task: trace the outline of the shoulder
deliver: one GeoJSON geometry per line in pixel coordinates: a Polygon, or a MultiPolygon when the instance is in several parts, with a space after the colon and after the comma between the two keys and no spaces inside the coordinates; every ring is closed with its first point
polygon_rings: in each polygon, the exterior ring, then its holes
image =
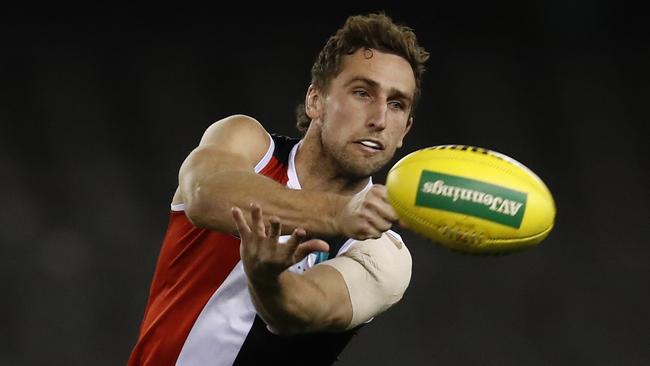
{"type": "Polygon", "coordinates": [[[199,154],[204,153],[210,158],[216,155],[224,156],[233,155],[240,156],[254,165],[265,155],[271,144],[271,137],[259,121],[252,117],[241,114],[237,114],[219,120],[211,124],[205,131],[198,146],[194,151],[199,154]]]}
{"type": "Polygon", "coordinates": [[[254,141],[268,141],[269,135],[260,122],[254,118],[243,114],[235,114],[219,120],[211,124],[205,131],[201,139],[200,145],[213,143],[216,141],[222,142],[233,141],[233,139],[246,139],[254,141]]]}

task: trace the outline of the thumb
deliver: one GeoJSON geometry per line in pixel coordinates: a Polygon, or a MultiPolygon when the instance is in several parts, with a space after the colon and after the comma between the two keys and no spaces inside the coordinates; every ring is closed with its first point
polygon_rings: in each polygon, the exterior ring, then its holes
{"type": "Polygon", "coordinates": [[[294,263],[298,262],[306,256],[312,252],[320,251],[325,252],[329,252],[329,245],[325,241],[317,239],[311,239],[300,244],[294,253],[293,260],[294,258],[294,263]]]}

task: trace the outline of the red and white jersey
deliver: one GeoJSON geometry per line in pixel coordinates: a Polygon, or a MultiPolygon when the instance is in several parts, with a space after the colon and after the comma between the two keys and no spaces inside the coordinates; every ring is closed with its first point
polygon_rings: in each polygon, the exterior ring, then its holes
{"type": "MultiPolygon", "coordinates": [[[[143,365],[162,366],[169,365],[194,366],[267,365],[331,365],[358,328],[342,333],[317,333],[293,336],[279,336],[272,333],[257,314],[250,297],[239,253],[240,240],[233,235],[196,227],[185,216],[183,204],[172,205],[167,229],[152,282],[149,297],[137,342],[128,361],[129,366],[143,365]]],[[[300,189],[293,158],[299,145],[298,140],[272,134],[268,151],[255,168],[256,172],[295,189],[300,189]]],[[[355,241],[347,238],[324,238],[330,245],[330,252],[324,256],[313,253],[290,269],[297,272],[306,270],[321,260],[334,257],[344,252],[355,241]]]]}

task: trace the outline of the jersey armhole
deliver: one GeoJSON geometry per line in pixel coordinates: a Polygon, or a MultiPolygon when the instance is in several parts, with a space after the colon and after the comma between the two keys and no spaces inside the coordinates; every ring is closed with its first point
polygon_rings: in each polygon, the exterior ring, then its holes
{"type": "Polygon", "coordinates": [[[259,162],[255,165],[254,169],[255,173],[259,173],[269,162],[272,158],[275,147],[275,144],[273,139],[270,134],[267,133],[268,138],[269,136],[270,144],[265,154],[259,162]]]}
{"type": "MultiPolygon", "coordinates": [[[[274,141],[270,134],[266,133],[270,140],[270,144],[265,154],[259,162],[255,165],[254,169],[255,173],[259,173],[269,162],[272,158],[275,147],[274,141]]],[[[178,203],[176,204],[171,204],[170,206],[172,212],[180,212],[185,210],[185,203],[178,203]]]]}

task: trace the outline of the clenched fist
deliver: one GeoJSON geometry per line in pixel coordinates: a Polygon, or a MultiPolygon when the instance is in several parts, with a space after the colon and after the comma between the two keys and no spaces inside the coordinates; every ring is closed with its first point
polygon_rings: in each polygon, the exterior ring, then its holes
{"type": "Polygon", "coordinates": [[[369,190],[363,191],[349,198],[340,211],[336,219],[339,231],[351,238],[359,240],[364,240],[372,238],[379,238],[383,233],[391,228],[394,222],[398,220],[397,214],[388,201],[386,186],[375,184],[369,190]]]}

